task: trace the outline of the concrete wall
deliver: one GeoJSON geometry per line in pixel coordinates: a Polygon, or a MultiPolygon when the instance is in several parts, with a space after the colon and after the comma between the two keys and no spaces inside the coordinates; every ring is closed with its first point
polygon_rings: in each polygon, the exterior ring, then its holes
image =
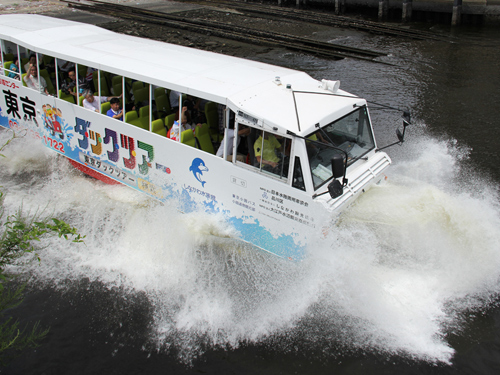
{"type": "MultiPolygon", "coordinates": [[[[462,0],[462,14],[483,14],[489,16],[500,16],[500,0],[462,0]]],[[[412,6],[413,10],[420,11],[438,12],[451,13],[453,9],[454,0],[412,0],[412,6]]],[[[379,7],[379,0],[345,0],[345,4],[347,8],[350,6],[363,6],[375,8],[379,7]]],[[[403,0],[389,0],[389,8],[394,9],[401,9],[402,7],[403,0]]],[[[306,2],[315,3],[334,4],[336,0],[306,0],[306,2]]]]}

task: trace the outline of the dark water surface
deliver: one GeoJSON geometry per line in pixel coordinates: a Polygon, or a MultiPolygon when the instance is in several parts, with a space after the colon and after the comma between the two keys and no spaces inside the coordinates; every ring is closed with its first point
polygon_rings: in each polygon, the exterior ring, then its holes
{"type": "MultiPolygon", "coordinates": [[[[253,58],[306,71],[316,78],[340,79],[342,88],[373,101],[411,109],[415,123],[404,146],[388,150],[394,162],[387,186],[370,190],[332,229],[332,247],[312,249],[312,258],[296,265],[203,237],[209,230],[223,233],[228,229],[214,218],[197,215],[179,215],[174,207],[160,205],[125,188],[104,186],[68,170],[63,163],[25,140],[14,146],[10,164],[1,164],[1,183],[10,191],[6,204],[14,209],[22,202],[27,209],[47,205],[87,234],[86,247],[53,241],[40,254],[42,262],[30,268],[31,282],[24,303],[13,312],[24,322],[39,321],[51,331],[39,349],[27,351],[0,372],[7,374],[172,374],[191,373],[230,374],[500,374],[500,309],[497,302],[500,289],[500,212],[497,189],[499,179],[500,29],[463,27],[452,32],[445,27],[434,31],[454,37],[455,43],[404,40],[343,31],[321,34],[322,39],[390,53],[381,60],[397,64],[393,66],[348,60],[329,61],[279,50],[253,58]]],[[[395,141],[394,131],[400,117],[387,111],[371,111],[380,146],[395,141]]]]}

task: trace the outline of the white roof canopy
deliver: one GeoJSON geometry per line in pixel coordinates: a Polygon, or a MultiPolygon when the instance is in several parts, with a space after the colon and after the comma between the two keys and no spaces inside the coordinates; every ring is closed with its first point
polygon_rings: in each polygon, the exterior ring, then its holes
{"type": "Polygon", "coordinates": [[[363,105],[365,101],[340,90],[335,94],[321,88],[321,83],[303,72],[248,60],[116,33],[91,25],[39,15],[10,14],[0,16],[0,37],[34,51],[114,73],[216,102],[226,104],[233,110],[239,109],[252,116],[264,121],[265,126],[274,127],[284,134],[288,130],[303,135],[313,132],[315,123],[323,125],[353,110],[353,104],[363,105]],[[276,77],[280,77],[281,85],[274,83],[276,77]],[[292,89],[285,88],[289,83],[292,89]]]}

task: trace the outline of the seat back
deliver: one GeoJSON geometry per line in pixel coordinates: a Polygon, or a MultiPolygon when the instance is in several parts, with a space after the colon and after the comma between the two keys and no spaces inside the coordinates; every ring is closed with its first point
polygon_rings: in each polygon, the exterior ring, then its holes
{"type": "Polygon", "coordinates": [[[145,88],[145,86],[144,82],[140,81],[134,81],[132,84],[132,90],[134,94],[136,90],[137,90],[145,88]]]}
{"type": "Polygon", "coordinates": [[[187,129],[187,130],[181,132],[181,143],[187,144],[188,145],[192,147],[196,147],[196,140],[193,132],[191,129],[187,129]]]}
{"type": "MultiPolygon", "coordinates": [[[[101,71],[100,77],[101,79],[101,91],[100,95],[99,93],[96,95],[101,96],[110,96],[111,94],[107,80],[105,72],[101,71]]],[[[99,90],[98,71],[94,71],[93,74],[93,81],[95,90],[97,91],[99,90]]]]}
{"type": "MultiPolygon", "coordinates": [[[[73,104],[76,104],[74,96],[65,93],[60,90],[59,91],[59,98],[62,100],[64,100],[73,104]]],[[[22,75],[24,76],[26,73],[22,75]]]]}
{"type": "Polygon", "coordinates": [[[27,74],[28,73],[23,73],[21,76],[21,80],[24,87],[27,87],[27,85],[24,79],[27,74]]]}
{"type": "Polygon", "coordinates": [[[166,94],[158,96],[155,96],[155,100],[157,111],[161,111],[165,114],[169,114],[173,111],[171,109],[169,100],[166,94]]]}
{"type": "Polygon", "coordinates": [[[14,62],[12,61],[5,61],[3,67],[4,65],[4,72],[5,76],[8,76],[9,74],[10,73],[6,70],[10,68],[10,65],[14,62]]]}
{"type": "Polygon", "coordinates": [[[82,64],[78,64],[78,76],[83,78],[85,79],[87,75],[87,70],[88,70],[87,66],[82,64]]]}
{"type": "Polygon", "coordinates": [[[83,100],[85,99],[83,95],[81,95],[78,97],[79,105],[79,106],[83,107],[83,100]]]}
{"type": "Polygon", "coordinates": [[[29,59],[28,57],[24,57],[26,58],[21,58],[20,67],[21,71],[25,73],[28,73],[24,71],[24,66],[28,63],[29,59]]]}
{"type": "Polygon", "coordinates": [[[201,127],[197,127],[196,130],[196,137],[202,150],[210,153],[213,154],[215,153],[211,137],[210,137],[208,124],[204,123],[201,127]]]}
{"type": "Polygon", "coordinates": [[[4,53],[4,61],[13,61],[14,59],[14,54],[12,53],[4,53]]]}
{"type": "Polygon", "coordinates": [[[139,110],[139,119],[141,123],[141,127],[144,129],[149,130],[149,124],[150,120],[149,113],[149,105],[147,106],[141,107],[139,110]]]}
{"type": "Polygon", "coordinates": [[[56,91],[53,85],[51,78],[46,69],[40,69],[39,72],[40,76],[44,78],[46,82],[47,88],[47,90],[50,94],[55,95],[56,93],[56,91]]]}
{"type": "Polygon", "coordinates": [[[152,121],[152,131],[157,134],[164,136],[168,135],[167,134],[167,130],[164,125],[163,122],[163,120],[159,119],[152,121]]]}
{"type": "Polygon", "coordinates": [[[211,138],[215,141],[219,141],[219,119],[217,105],[215,102],[207,102],[205,105],[205,114],[207,123],[209,127],[209,132],[211,136],[211,138]]]}
{"type": "Polygon", "coordinates": [[[134,92],[134,101],[136,105],[147,103],[149,103],[149,88],[141,88],[143,89],[138,89],[135,91],[134,92]]]}
{"type": "Polygon", "coordinates": [[[132,124],[132,121],[138,120],[138,115],[136,111],[129,111],[125,113],[125,122],[131,124],[132,124]]]}
{"type": "MultiPolygon", "coordinates": [[[[121,87],[123,78],[122,76],[116,75],[117,76],[113,76],[112,81],[113,88],[116,84],[119,84],[121,87]]],[[[115,95],[117,95],[116,92],[115,95]]]]}
{"type": "Polygon", "coordinates": [[[156,87],[154,90],[154,97],[155,99],[161,96],[166,95],[166,90],[164,88],[160,87],[156,87]]]}
{"type": "Polygon", "coordinates": [[[118,96],[122,95],[123,91],[123,88],[121,83],[117,84],[113,84],[113,94],[114,96],[118,96]]]}
{"type": "Polygon", "coordinates": [[[171,114],[166,116],[165,119],[165,126],[170,130],[175,121],[175,118],[176,114],[174,113],[171,114]]]}
{"type": "Polygon", "coordinates": [[[101,103],[101,114],[102,114],[106,115],[109,110],[111,109],[110,102],[103,102],[105,103],[101,103]]]}

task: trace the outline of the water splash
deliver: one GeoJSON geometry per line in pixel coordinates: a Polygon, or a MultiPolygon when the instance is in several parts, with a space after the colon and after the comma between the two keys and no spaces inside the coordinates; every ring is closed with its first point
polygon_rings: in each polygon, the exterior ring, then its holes
{"type": "MultiPolygon", "coordinates": [[[[150,345],[158,349],[176,352],[180,360],[189,363],[209,347],[236,348],[243,343],[270,343],[279,350],[286,350],[297,341],[304,350],[320,348],[324,356],[337,356],[339,350],[359,350],[401,355],[433,362],[450,362],[454,352],[446,340],[447,329],[456,326],[456,315],[465,309],[480,308],[482,300],[499,291],[500,261],[499,209],[495,190],[491,188],[479,193],[466,191],[459,181],[463,181],[462,159],[467,159],[467,150],[460,150],[454,143],[421,136],[407,145],[408,155],[390,169],[387,182],[370,190],[341,215],[326,237],[310,245],[309,255],[304,261],[295,263],[274,257],[232,240],[232,230],[219,217],[200,214],[181,215],[173,204],[161,204],[125,187],[103,185],[70,169],[62,158],[56,157],[26,140],[16,140],[8,152],[9,160],[1,162],[1,184],[9,190],[6,206],[14,209],[22,202],[26,210],[41,207],[69,221],[87,236],[85,245],[62,243],[56,239],[45,242],[46,247],[40,254],[42,262],[29,269],[37,283],[66,287],[68,281],[86,279],[134,293],[138,291],[147,295],[153,311],[151,322],[150,345]]],[[[474,178],[487,187],[492,185],[468,175],[470,181],[474,178]]]]}

